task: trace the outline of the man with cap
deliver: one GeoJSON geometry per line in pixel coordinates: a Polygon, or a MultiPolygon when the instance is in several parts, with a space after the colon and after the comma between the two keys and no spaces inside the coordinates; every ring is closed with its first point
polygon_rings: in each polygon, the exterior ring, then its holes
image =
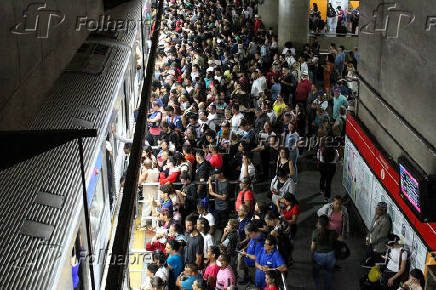
{"type": "Polygon", "coordinates": [[[227,179],[225,178],[221,168],[215,168],[214,173],[214,180],[211,176],[208,181],[209,189],[209,196],[214,198],[215,202],[215,209],[214,213],[216,222],[216,227],[222,230],[227,223],[228,217],[228,200],[227,202],[229,191],[229,185],[227,179]]]}
{"type": "Polygon", "coordinates": [[[341,106],[345,106],[346,108],[348,107],[348,103],[347,98],[343,95],[341,93],[341,89],[339,88],[335,88],[334,92],[333,105],[333,110],[332,115],[334,120],[336,120],[339,116],[339,110],[341,106]]]}
{"type": "MultiPolygon", "coordinates": [[[[386,245],[389,239],[389,235],[392,230],[392,222],[390,217],[387,213],[387,202],[379,202],[376,207],[376,211],[370,227],[369,232],[366,239],[366,243],[369,248],[368,254],[368,258],[372,258],[375,263],[381,259],[381,255],[385,254],[386,250],[387,250],[386,245]]],[[[368,259],[364,262],[369,262],[368,259]]]]}

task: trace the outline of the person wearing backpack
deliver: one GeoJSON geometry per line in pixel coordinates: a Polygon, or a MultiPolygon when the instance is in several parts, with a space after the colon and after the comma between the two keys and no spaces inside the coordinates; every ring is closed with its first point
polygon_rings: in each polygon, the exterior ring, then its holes
{"type": "Polygon", "coordinates": [[[324,202],[328,203],[331,195],[331,183],[333,178],[336,171],[336,162],[338,158],[338,153],[336,149],[331,146],[328,146],[324,141],[323,143],[318,151],[318,156],[320,175],[320,194],[324,196],[324,202]]]}
{"type": "Polygon", "coordinates": [[[400,238],[396,235],[391,235],[390,239],[386,245],[388,249],[386,255],[387,265],[385,270],[383,271],[381,279],[381,283],[384,289],[391,290],[395,290],[399,288],[400,282],[404,282],[408,279],[408,275],[410,268],[410,264],[407,250],[402,246],[399,243],[400,238]]]}

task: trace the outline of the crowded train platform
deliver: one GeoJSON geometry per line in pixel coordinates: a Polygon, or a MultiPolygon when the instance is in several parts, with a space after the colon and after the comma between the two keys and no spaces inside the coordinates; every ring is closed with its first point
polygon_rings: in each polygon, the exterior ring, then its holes
{"type": "MultiPolygon", "coordinates": [[[[401,64],[392,69],[384,41],[398,41],[400,30],[394,36],[387,19],[385,29],[377,27],[382,4],[364,11],[375,23],[362,25],[360,1],[301,0],[303,9],[293,0],[132,0],[125,3],[104,1],[105,14],[133,19],[142,24],[124,35],[115,31],[92,30],[50,92],[50,96],[25,132],[4,136],[18,148],[23,148],[21,136],[35,137],[35,146],[26,157],[13,160],[20,149],[13,150],[0,169],[0,184],[9,189],[0,195],[4,245],[0,245],[0,289],[52,289],[229,290],[233,289],[266,290],[314,289],[319,290],[436,290],[436,217],[434,213],[436,178],[431,172],[434,166],[433,127],[426,127],[419,132],[414,118],[432,121],[434,100],[402,102],[410,109],[417,104],[423,115],[402,115],[397,103],[385,98],[383,93],[412,75],[401,64]],[[299,17],[306,18],[303,42],[292,24],[299,17]],[[372,62],[391,69],[383,74],[370,68],[372,62]],[[21,200],[28,213],[14,215],[21,200]],[[402,74],[394,81],[379,78],[395,73],[402,74]],[[25,252],[18,259],[10,255],[24,248],[25,252]],[[111,250],[122,255],[122,263],[117,262],[111,250]],[[36,275],[36,267],[46,267],[44,274],[36,275]],[[367,38],[381,32],[378,42],[367,38]],[[19,269],[16,278],[10,279],[13,269],[19,269]],[[372,49],[381,56],[370,58],[372,49]],[[295,9],[288,15],[281,9],[295,9]]],[[[385,11],[410,17],[409,29],[416,19],[394,5],[385,11]]],[[[427,22],[427,33],[434,24],[430,18],[427,22]]],[[[53,10],[51,15],[60,16],[62,10],[53,10]]],[[[89,21],[77,26],[91,28],[89,21]]]]}

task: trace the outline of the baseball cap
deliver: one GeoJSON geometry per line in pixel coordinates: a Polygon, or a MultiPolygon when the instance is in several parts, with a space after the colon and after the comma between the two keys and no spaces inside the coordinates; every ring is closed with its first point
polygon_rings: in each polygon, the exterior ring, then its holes
{"type": "Polygon", "coordinates": [[[222,168],[215,168],[214,173],[217,174],[221,174],[222,172],[222,168]]]}

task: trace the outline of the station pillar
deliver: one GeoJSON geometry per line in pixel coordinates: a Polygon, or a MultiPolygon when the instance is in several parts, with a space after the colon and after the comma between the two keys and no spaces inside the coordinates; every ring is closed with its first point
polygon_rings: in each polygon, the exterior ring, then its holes
{"type": "Polygon", "coordinates": [[[278,35],[278,14],[279,0],[264,0],[263,3],[258,5],[258,13],[260,17],[262,22],[266,28],[272,27],[274,34],[278,35]]]}
{"type": "Polygon", "coordinates": [[[302,48],[304,44],[308,42],[309,26],[309,12],[310,0],[279,0],[278,15],[278,38],[279,46],[283,47],[286,42],[291,41],[295,48],[302,48]]]}

